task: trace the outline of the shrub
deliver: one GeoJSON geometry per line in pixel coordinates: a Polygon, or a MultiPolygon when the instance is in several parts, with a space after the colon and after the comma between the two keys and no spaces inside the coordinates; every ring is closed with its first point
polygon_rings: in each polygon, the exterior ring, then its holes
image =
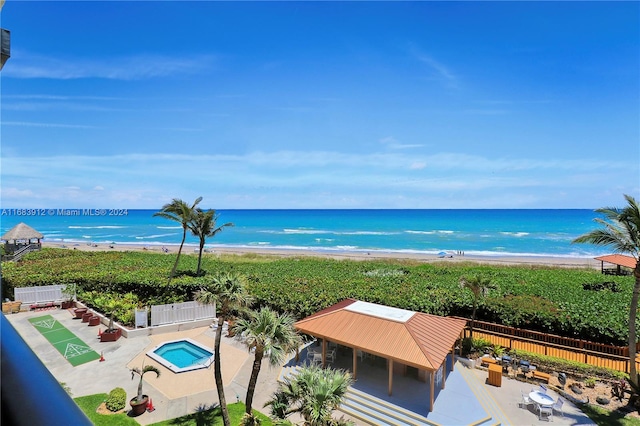
{"type": "Polygon", "coordinates": [[[590,377],[585,380],[585,386],[589,387],[590,388],[594,388],[596,384],[596,378],[594,377],[590,377]]]}
{"type": "Polygon", "coordinates": [[[112,412],[116,412],[121,410],[125,408],[126,404],[126,391],[122,388],[118,387],[111,390],[106,400],[106,408],[112,412]]]}
{"type": "Polygon", "coordinates": [[[547,356],[525,351],[512,349],[510,355],[519,359],[526,359],[532,364],[537,365],[541,371],[550,371],[554,370],[560,372],[565,372],[577,375],[586,376],[595,376],[609,380],[624,379],[629,376],[625,373],[602,367],[598,367],[583,363],[561,359],[556,357],[547,356]]]}

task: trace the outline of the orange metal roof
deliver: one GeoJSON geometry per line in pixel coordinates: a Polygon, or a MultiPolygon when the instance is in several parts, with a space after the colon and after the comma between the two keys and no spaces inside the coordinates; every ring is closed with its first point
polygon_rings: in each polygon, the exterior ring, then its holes
{"type": "Polygon", "coordinates": [[[596,256],[595,260],[599,260],[605,262],[630,268],[635,270],[636,264],[636,259],[633,257],[620,254],[611,254],[613,255],[608,255],[597,257],[596,256]]]}
{"type": "MultiPolygon", "coordinates": [[[[413,312],[411,318],[404,322],[345,309],[357,300],[347,299],[295,323],[295,326],[299,331],[346,346],[358,348],[366,352],[395,360],[407,365],[429,370],[437,370],[442,364],[466,325],[466,320],[413,312]]],[[[381,305],[369,304],[376,306],[385,308],[381,305]]]]}

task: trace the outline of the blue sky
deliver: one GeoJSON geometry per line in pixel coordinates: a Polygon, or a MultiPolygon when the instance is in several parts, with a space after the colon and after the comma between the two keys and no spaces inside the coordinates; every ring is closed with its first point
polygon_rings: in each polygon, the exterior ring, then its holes
{"type": "Polygon", "coordinates": [[[640,198],[640,11],[639,2],[281,2],[29,2],[8,0],[2,11],[2,27],[11,30],[11,57],[1,72],[1,207],[112,208],[157,208],[175,197],[190,201],[202,195],[204,207],[220,209],[241,208],[587,208],[624,205],[623,193],[640,198]]]}

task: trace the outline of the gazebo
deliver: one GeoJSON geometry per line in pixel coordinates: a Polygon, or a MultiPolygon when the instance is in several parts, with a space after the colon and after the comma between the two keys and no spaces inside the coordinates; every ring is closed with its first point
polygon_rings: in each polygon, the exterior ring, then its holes
{"type": "Polygon", "coordinates": [[[37,250],[41,249],[41,240],[43,239],[43,235],[31,227],[22,222],[21,222],[4,234],[1,239],[4,241],[5,254],[15,254],[21,250],[23,250],[28,247],[31,247],[31,250],[37,250]]]}
{"type": "Polygon", "coordinates": [[[447,372],[453,370],[455,344],[466,326],[466,320],[427,314],[351,299],[346,299],[295,323],[296,329],[303,333],[322,339],[322,363],[325,364],[327,352],[327,343],[332,342],[352,349],[353,357],[352,376],[357,378],[358,353],[366,353],[387,359],[388,383],[388,394],[392,395],[394,374],[406,374],[408,368],[418,369],[418,379],[429,383],[430,391],[429,411],[433,410],[435,385],[444,389],[447,372]],[[451,362],[447,369],[446,361],[449,353],[451,362]]]}
{"type": "Polygon", "coordinates": [[[601,260],[601,273],[609,275],[628,275],[632,272],[621,269],[622,267],[631,269],[631,271],[635,269],[636,265],[636,259],[633,257],[620,254],[614,254],[610,255],[607,255],[594,258],[596,260],[601,260]],[[616,268],[605,268],[604,263],[616,265],[616,268]]]}

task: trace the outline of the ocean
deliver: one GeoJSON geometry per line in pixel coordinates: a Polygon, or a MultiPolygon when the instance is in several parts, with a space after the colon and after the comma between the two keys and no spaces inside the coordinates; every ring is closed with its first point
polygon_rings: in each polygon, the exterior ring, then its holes
{"type": "MultiPolygon", "coordinates": [[[[597,216],[593,210],[582,209],[514,210],[498,209],[476,210],[469,209],[451,210],[404,210],[386,209],[382,210],[218,210],[218,225],[231,221],[236,226],[226,228],[207,242],[207,247],[213,250],[217,247],[306,250],[334,252],[374,252],[436,254],[443,252],[453,254],[462,251],[466,254],[485,256],[549,256],[586,258],[611,253],[608,249],[591,245],[571,244],[572,239],[597,227],[593,220],[597,216]]],[[[180,244],[182,230],[179,224],[152,215],[159,210],[92,209],[2,209],[0,216],[0,231],[2,235],[18,223],[24,222],[44,235],[44,242],[63,242],[70,246],[74,244],[133,244],[151,246],[180,244]]],[[[187,244],[198,244],[198,239],[188,233],[187,244]]]]}

